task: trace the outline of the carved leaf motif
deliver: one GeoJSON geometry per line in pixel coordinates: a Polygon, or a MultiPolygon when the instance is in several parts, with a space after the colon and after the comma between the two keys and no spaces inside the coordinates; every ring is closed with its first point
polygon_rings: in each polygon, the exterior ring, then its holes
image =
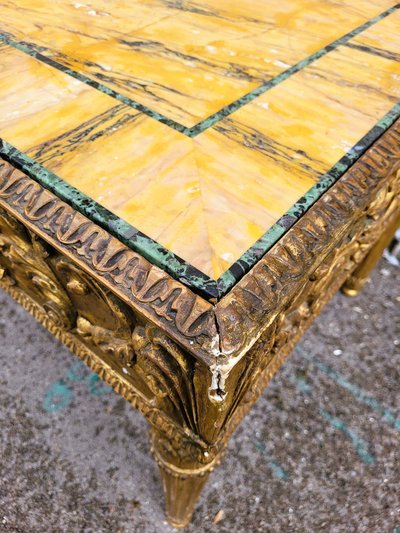
{"type": "Polygon", "coordinates": [[[193,383],[194,361],[192,357],[181,349],[159,330],[151,325],[146,326],[137,326],[133,333],[133,344],[136,355],[136,363],[133,368],[147,384],[157,399],[157,406],[169,413],[183,425],[198,434],[198,414],[193,383]]]}
{"type": "Polygon", "coordinates": [[[34,298],[42,307],[54,323],[67,329],[73,327],[75,314],[72,304],[64,290],[45,261],[48,255],[45,244],[41,242],[18,222],[7,215],[4,211],[0,209],[0,264],[4,270],[18,286],[34,298]]]}
{"type": "Polygon", "coordinates": [[[71,261],[62,257],[56,257],[51,261],[59,278],[74,305],[78,315],[76,325],[78,334],[89,343],[95,345],[105,353],[115,357],[115,359],[125,365],[130,365],[134,359],[134,352],[131,337],[131,333],[134,327],[134,321],[133,316],[122,302],[109,291],[98,284],[71,261]]]}
{"type": "MultiPolygon", "coordinates": [[[[211,462],[214,452],[198,437],[197,412],[192,378],[195,361],[163,333],[131,310],[107,288],[101,285],[68,258],[59,255],[57,251],[6,213],[0,210],[0,277],[7,278],[9,284],[14,283],[10,292],[41,320],[51,331],[59,336],[95,370],[120,393],[129,398],[134,398],[134,403],[157,429],[158,441],[165,454],[178,459],[182,464],[211,462]],[[64,302],[71,315],[68,321],[58,319],[64,302]],[[39,312],[36,302],[41,306],[39,312]],[[210,450],[204,455],[204,449],[210,450]]],[[[166,299],[161,306],[168,306],[166,299]]]]}

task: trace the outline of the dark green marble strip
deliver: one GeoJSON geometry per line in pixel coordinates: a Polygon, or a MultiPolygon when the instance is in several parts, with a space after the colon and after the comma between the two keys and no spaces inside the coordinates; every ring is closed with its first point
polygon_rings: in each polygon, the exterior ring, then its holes
{"type": "Polygon", "coordinates": [[[346,44],[353,38],[381,20],[400,9],[400,4],[396,4],[338,39],[284,71],[280,74],[264,83],[207,118],[190,128],[185,126],[146,106],[92,79],[65,66],[61,63],[43,54],[40,46],[24,41],[17,41],[5,32],[0,33],[0,42],[11,46],[88,85],[102,92],[162,123],[191,138],[195,137],[228,116],[296,73],[307,67],[320,58],[339,47],[346,44]]]}
{"type": "Polygon", "coordinates": [[[75,209],[105,229],[129,247],[137,252],[154,264],[158,266],[208,300],[216,299],[218,297],[217,282],[206,275],[128,223],[117,216],[74,187],[70,185],[22,152],[0,138],[0,156],[41,184],[75,209]]]}
{"type": "Polygon", "coordinates": [[[315,185],[302,197],[250,248],[218,279],[218,292],[220,297],[227,293],[265,254],[301,217],[344,173],[348,171],[353,164],[395,123],[400,117],[400,101],[393,106],[393,107],[360,141],[327,172],[323,175],[315,185]]]}
{"type": "Polygon", "coordinates": [[[373,25],[400,9],[400,4],[396,4],[390,8],[336,40],[281,73],[277,76],[267,81],[261,85],[220,110],[190,129],[189,136],[194,137],[198,135],[224,118],[228,116],[266,92],[284,81],[294,74],[307,67],[328,53],[343,45],[373,25]]]}
{"type": "Polygon", "coordinates": [[[301,217],[372,145],[384,133],[400,118],[400,101],[354,146],[354,147],[320,178],[318,182],[301,198],[250,248],[216,281],[200,271],[99,204],[57,176],[5,141],[0,139],[0,156],[24,172],[67,203],[105,229],[129,247],[137,252],[206,299],[215,301],[223,297],[301,217]]]}

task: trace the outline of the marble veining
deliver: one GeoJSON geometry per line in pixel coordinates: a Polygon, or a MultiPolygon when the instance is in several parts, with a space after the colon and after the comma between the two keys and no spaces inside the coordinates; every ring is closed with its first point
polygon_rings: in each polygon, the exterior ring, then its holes
{"type": "Polygon", "coordinates": [[[201,1],[141,0],[110,2],[103,0],[84,2],[38,0],[0,1],[1,21],[1,33],[15,42],[22,42],[38,54],[103,86],[129,100],[132,105],[141,104],[160,114],[160,118],[173,121],[174,126],[192,127],[206,119],[294,65],[346,35],[393,6],[393,2],[385,0],[301,0],[283,0],[275,3],[270,0],[201,1]]]}
{"type": "Polygon", "coordinates": [[[93,2],[0,1],[0,126],[1,152],[65,198],[77,202],[77,207],[174,275],[214,298],[228,290],[305,210],[400,114],[400,6],[387,1],[263,1],[179,2],[156,0],[137,2],[93,2]]]}

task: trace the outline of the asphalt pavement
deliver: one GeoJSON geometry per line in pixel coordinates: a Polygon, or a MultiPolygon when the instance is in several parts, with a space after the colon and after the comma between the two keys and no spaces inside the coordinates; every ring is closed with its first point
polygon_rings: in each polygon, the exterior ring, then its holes
{"type": "MultiPolygon", "coordinates": [[[[337,532],[400,533],[400,462],[399,445],[400,423],[400,269],[382,260],[362,294],[352,300],[338,294],[326,308],[272,381],[233,437],[221,466],[210,477],[188,532],[274,532],[337,532]]],[[[0,293],[0,531],[16,533],[169,533],[175,531],[166,524],[163,512],[163,496],[156,466],[150,456],[146,421],[124,401],[106,387],[74,356],[4,293],[0,293]]]]}

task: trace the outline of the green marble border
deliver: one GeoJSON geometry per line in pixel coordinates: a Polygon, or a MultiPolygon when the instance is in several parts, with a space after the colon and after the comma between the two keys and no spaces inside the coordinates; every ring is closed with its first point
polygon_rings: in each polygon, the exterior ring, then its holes
{"type": "Polygon", "coordinates": [[[114,98],[128,106],[137,110],[157,121],[170,127],[190,138],[195,137],[266,92],[284,81],[294,74],[304,69],[328,53],[347,43],[353,38],[383,19],[400,9],[400,4],[396,4],[314,53],[264,83],[221,109],[192,127],[187,127],[172,119],[152,109],[85,75],[67,67],[55,59],[45,54],[52,54],[52,50],[26,41],[17,41],[8,32],[0,32],[0,42],[10,46],[92,87],[109,96],[114,98]]]}
{"type": "Polygon", "coordinates": [[[398,102],[354,147],[320,178],[318,182],[301,198],[217,280],[211,278],[117,216],[74,187],[68,184],[60,178],[5,141],[0,139],[0,156],[24,172],[36,181],[120,240],[128,246],[206,299],[216,301],[224,296],[302,216],[372,145],[381,136],[400,118],[400,102],[398,102]]]}
{"type": "Polygon", "coordinates": [[[122,242],[187,286],[207,299],[214,299],[218,298],[217,282],[164,247],[71,185],[67,183],[59,177],[4,140],[0,139],[0,156],[14,166],[19,169],[81,213],[116,237],[122,242]]]}
{"type": "MultiPolygon", "coordinates": [[[[400,116],[400,101],[342,158],[259,239],[217,280],[212,279],[90,198],[5,141],[0,139],[0,155],[83,214],[108,231],[128,246],[205,298],[214,301],[224,296],[284,234],[358,159],[400,116]]],[[[396,4],[344,36],[288,69],[191,128],[186,127],[85,76],[65,67],[53,59],[42,54],[46,50],[29,43],[14,41],[8,34],[0,33],[0,41],[13,47],[117,99],[126,105],[134,108],[190,137],[194,137],[259,96],[309,65],[321,57],[340,46],[344,45],[355,36],[400,8],[400,4],[396,4]]]]}

